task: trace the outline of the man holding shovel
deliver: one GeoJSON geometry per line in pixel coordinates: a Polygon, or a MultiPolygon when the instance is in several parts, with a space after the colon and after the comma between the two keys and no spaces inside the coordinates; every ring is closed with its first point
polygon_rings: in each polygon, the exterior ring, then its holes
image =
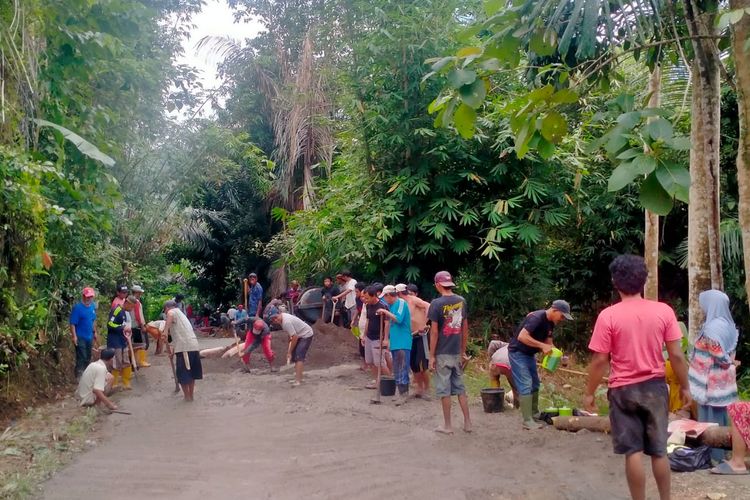
{"type": "MultiPolygon", "coordinates": [[[[379,366],[381,371],[381,375],[390,376],[391,372],[387,365],[384,353],[381,353],[381,341],[383,345],[383,348],[387,348],[387,342],[382,342],[382,338],[387,333],[381,330],[382,321],[378,311],[387,307],[379,298],[379,290],[377,286],[371,285],[365,289],[363,296],[366,318],[364,329],[364,335],[362,340],[365,350],[365,364],[371,368],[373,381],[365,387],[371,389],[378,389],[377,384],[379,366]]],[[[384,329],[390,326],[386,323],[384,329]]]]}
{"type": "Polygon", "coordinates": [[[428,318],[431,322],[430,339],[430,369],[436,373],[435,379],[436,395],[441,401],[444,420],[444,425],[435,429],[437,433],[450,434],[454,433],[451,422],[451,396],[457,396],[464,419],[464,432],[472,432],[472,427],[463,377],[462,361],[465,356],[468,334],[468,326],[466,300],[453,292],[455,285],[449,271],[439,271],[434,278],[434,285],[441,296],[431,302],[428,312],[428,318]]]}
{"type": "Polygon", "coordinates": [[[187,317],[178,307],[177,303],[173,300],[167,300],[164,305],[166,319],[164,331],[162,335],[165,339],[172,335],[172,346],[167,346],[169,357],[176,356],[176,376],[184,395],[184,400],[191,403],[194,398],[194,392],[195,380],[202,380],[202,367],[199,352],[199,345],[191,324],[187,317]]]}
{"type": "Polygon", "coordinates": [[[119,387],[119,378],[122,377],[123,388],[127,390],[131,389],[132,368],[129,351],[129,346],[131,334],[131,329],[130,325],[127,321],[127,313],[133,311],[135,306],[136,300],[134,296],[129,296],[124,300],[123,305],[118,305],[112,308],[110,314],[108,323],[107,348],[113,349],[115,353],[114,357],[112,374],[113,376],[113,390],[119,387]]]}
{"type": "Polygon", "coordinates": [[[278,326],[289,335],[289,346],[287,356],[287,363],[291,362],[295,363],[295,379],[291,381],[293,387],[297,387],[301,385],[303,381],[303,372],[306,355],[312,341],[314,332],[310,326],[298,317],[290,314],[278,312],[271,317],[271,322],[278,326]]]}

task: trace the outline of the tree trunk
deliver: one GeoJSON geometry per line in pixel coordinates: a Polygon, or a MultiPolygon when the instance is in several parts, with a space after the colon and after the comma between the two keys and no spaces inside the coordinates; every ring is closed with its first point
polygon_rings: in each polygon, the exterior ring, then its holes
{"type": "MultiPolygon", "coordinates": [[[[734,56],[739,122],[739,136],[738,155],[736,160],[739,197],[738,211],[742,237],[746,296],[750,299],[750,51],[744,48],[750,39],[750,14],[746,13],[739,22],[733,25],[732,44],[734,56]]],[[[730,0],[730,9],[750,8],[750,0],[730,0]]]]}
{"type": "Polygon", "coordinates": [[[688,267],[689,289],[689,340],[694,341],[704,317],[697,296],[706,289],[723,289],[719,232],[719,197],[720,63],[718,49],[712,36],[716,35],[714,26],[715,14],[701,11],[696,0],[691,0],[685,3],[686,19],[695,54],[693,65],[691,113],[692,117],[690,163],[691,184],[689,194],[690,200],[688,212],[688,267]]]}
{"type": "MultiPolygon", "coordinates": [[[[644,256],[648,271],[648,277],[644,291],[645,299],[658,300],[658,271],[659,249],[659,216],[649,210],[645,210],[644,251],[644,256]]],[[[661,70],[659,65],[656,65],[650,76],[648,88],[650,96],[648,104],[648,108],[657,108],[660,106],[661,86],[661,70]]],[[[649,146],[644,146],[644,152],[649,153],[649,146]]]]}

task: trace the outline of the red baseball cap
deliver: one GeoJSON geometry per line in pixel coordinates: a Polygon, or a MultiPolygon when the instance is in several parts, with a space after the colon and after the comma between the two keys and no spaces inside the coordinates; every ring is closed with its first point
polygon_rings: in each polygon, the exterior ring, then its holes
{"type": "Polygon", "coordinates": [[[434,283],[446,287],[454,287],[455,283],[452,280],[451,274],[447,271],[441,271],[435,274],[434,283]]]}
{"type": "Polygon", "coordinates": [[[93,297],[95,296],[95,292],[93,288],[89,287],[85,287],[82,292],[83,297],[93,297]]]}

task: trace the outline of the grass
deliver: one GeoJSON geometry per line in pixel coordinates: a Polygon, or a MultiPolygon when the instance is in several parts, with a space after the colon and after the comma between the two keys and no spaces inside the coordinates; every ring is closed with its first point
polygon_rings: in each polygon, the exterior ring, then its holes
{"type": "MultiPolygon", "coordinates": [[[[73,454],[82,449],[87,435],[93,428],[98,419],[98,413],[95,408],[81,409],[84,413],[75,416],[56,428],[50,428],[46,422],[48,418],[47,411],[56,411],[55,407],[27,411],[26,417],[31,425],[44,425],[44,432],[36,432],[6,431],[0,439],[0,445],[4,451],[13,450],[13,455],[30,456],[31,460],[17,460],[14,466],[0,472],[0,499],[21,500],[33,497],[38,493],[39,486],[72,458],[73,454]]],[[[17,427],[22,428],[24,422],[17,427]]]]}

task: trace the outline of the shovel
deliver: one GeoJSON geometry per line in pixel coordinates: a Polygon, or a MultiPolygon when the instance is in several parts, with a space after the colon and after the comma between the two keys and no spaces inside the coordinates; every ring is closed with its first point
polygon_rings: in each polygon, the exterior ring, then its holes
{"type": "Polygon", "coordinates": [[[383,315],[380,315],[380,326],[379,337],[380,355],[380,359],[378,365],[377,377],[376,382],[376,393],[375,397],[370,400],[370,404],[381,404],[381,393],[380,389],[381,375],[383,359],[383,343],[384,325],[385,319],[383,315]]]}
{"type": "Polygon", "coordinates": [[[134,351],[131,337],[126,337],[128,344],[129,351],[132,361],[133,372],[135,375],[136,379],[138,379],[138,374],[139,370],[136,357],[134,351]]]}
{"type": "Polygon", "coordinates": [[[173,358],[173,355],[171,355],[169,349],[171,348],[167,345],[167,352],[170,363],[174,381],[175,383],[175,387],[174,392],[176,393],[180,391],[179,383],[178,382],[176,375],[176,370],[173,358]]]}

